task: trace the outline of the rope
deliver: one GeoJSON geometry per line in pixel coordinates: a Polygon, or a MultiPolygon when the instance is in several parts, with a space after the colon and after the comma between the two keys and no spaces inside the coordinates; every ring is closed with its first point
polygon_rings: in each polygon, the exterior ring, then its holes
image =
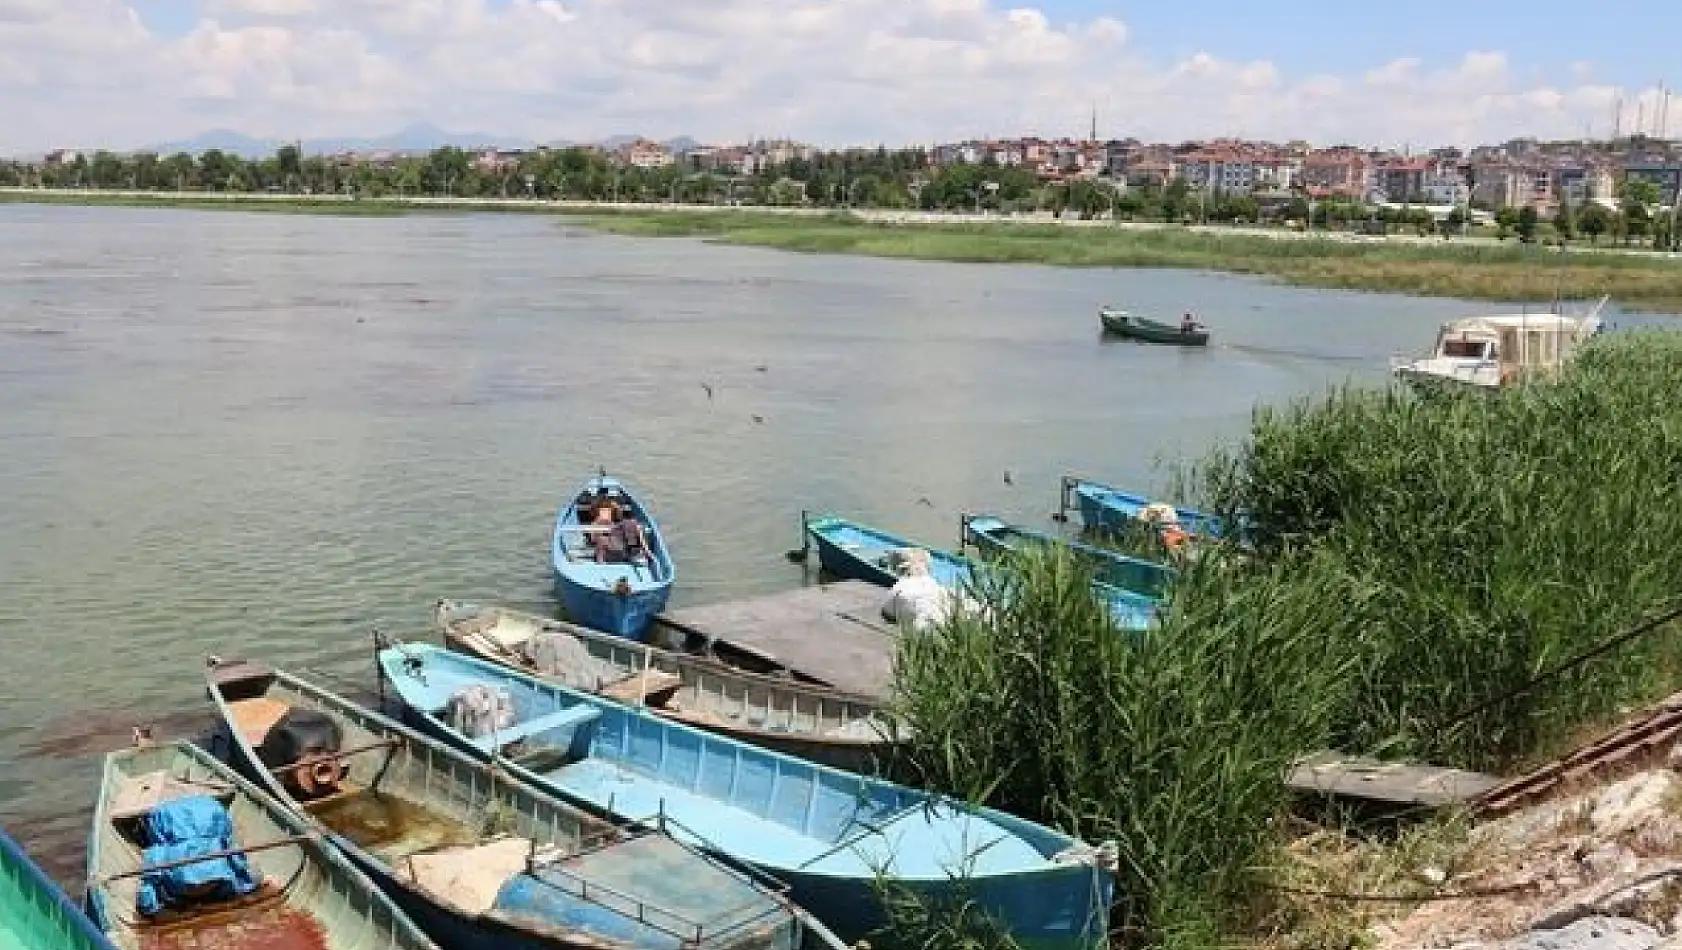
{"type": "Polygon", "coordinates": [[[1441,722],[1437,728],[1444,729],[1456,725],[1492,707],[1502,704],[1527,692],[1542,683],[1574,669],[1652,631],[1657,628],[1682,617],[1682,604],[1638,623],[1633,627],[1602,642],[1536,675],[1529,680],[1493,698],[1477,704],[1441,722]]]}

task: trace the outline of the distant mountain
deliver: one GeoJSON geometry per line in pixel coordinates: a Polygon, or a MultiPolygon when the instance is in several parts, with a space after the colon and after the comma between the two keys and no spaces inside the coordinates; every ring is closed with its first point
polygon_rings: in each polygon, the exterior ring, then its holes
{"type": "MultiPolygon", "coordinates": [[[[428,151],[449,145],[467,148],[492,147],[512,149],[531,148],[537,143],[518,137],[478,132],[454,133],[426,123],[415,123],[391,134],[374,138],[327,138],[302,140],[301,146],[306,155],[352,151],[428,151]]],[[[219,129],[206,132],[187,140],[162,143],[147,148],[164,155],[184,151],[195,154],[211,149],[217,149],[247,158],[267,157],[289,142],[285,140],[256,138],[231,130],[219,129]]]]}
{"type": "MultiPolygon", "coordinates": [[[[352,151],[424,152],[451,145],[464,148],[495,147],[505,149],[529,149],[537,146],[537,142],[519,137],[476,132],[464,133],[450,132],[427,123],[415,123],[391,134],[374,138],[340,138],[306,139],[300,143],[305,154],[327,154],[352,151]]],[[[195,155],[213,149],[249,158],[268,157],[289,141],[276,139],[258,139],[233,130],[215,129],[185,140],[161,143],[143,149],[165,155],[184,151],[195,155]]],[[[670,150],[679,153],[691,151],[700,144],[690,136],[680,136],[661,143],[670,150]]],[[[610,150],[620,148],[642,138],[637,135],[615,135],[594,144],[610,150]]],[[[569,141],[552,141],[543,144],[558,148],[577,144],[569,141]]]]}

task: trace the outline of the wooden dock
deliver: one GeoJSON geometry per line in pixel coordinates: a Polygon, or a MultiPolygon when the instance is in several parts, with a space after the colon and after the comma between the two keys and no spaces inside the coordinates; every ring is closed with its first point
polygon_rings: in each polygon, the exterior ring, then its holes
{"type": "Polygon", "coordinates": [[[1299,793],[1359,800],[1387,805],[1441,808],[1465,803],[1500,784],[1502,780],[1493,776],[1428,765],[1383,762],[1365,758],[1341,756],[1323,751],[1300,759],[1287,777],[1287,786],[1299,793]]]}
{"type": "Polygon", "coordinates": [[[895,629],[880,615],[890,593],[883,587],[859,581],[840,581],[744,600],[669,611],[658,618],[655,634],[669,645],[688,650],[706,649],[731,662],[741,661],[764,672],[779,672],[879,700],[888,693],[892,677],[895,629]]]}

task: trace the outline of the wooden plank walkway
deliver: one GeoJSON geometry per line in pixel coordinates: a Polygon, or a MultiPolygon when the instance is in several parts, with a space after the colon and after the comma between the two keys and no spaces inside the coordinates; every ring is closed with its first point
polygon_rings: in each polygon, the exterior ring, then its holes
{"type": "Polygon", "coordinates": [[[1502,780],[1494,776],[1428,765],[1383,762],[1371,759],[1341,756],[1330,752],[1320,752],[1299,759],[1287,778],[1287,786],[1300,793],[1356,799],[1387,804],[1432,807],[1444,807],[1464,803],[1500,784],[1502,780]]]}
{"type": "Polygon", "coordinates": [[[890,594],[886,588],[860,581],[838,581],[750,599],[669,611],[658,618],[656,635],[687,642],[692,648],[698,638],[721,656],[734,652],[746,653],[764,665],[785,669],[809,680],[879,700],[887,694],[891,682],[895,631],[880,613],[890,594]]]}

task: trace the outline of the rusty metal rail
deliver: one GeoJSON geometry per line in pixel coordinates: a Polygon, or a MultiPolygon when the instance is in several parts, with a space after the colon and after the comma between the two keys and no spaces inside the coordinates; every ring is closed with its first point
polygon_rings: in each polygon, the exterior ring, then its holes
{"type": "Polygon", "coordinates": [[[1481,817],[1497,816],[1575,787],[1590,779],[1600,778],[1615,770],[1636,768],[1649,763],[1657,756],[1666,754],[1682,735],[1682,693],[1676,693],[1597,739],[1524,775],[1506,781],[1471,798],[1467,805],[1481,817]]]}

